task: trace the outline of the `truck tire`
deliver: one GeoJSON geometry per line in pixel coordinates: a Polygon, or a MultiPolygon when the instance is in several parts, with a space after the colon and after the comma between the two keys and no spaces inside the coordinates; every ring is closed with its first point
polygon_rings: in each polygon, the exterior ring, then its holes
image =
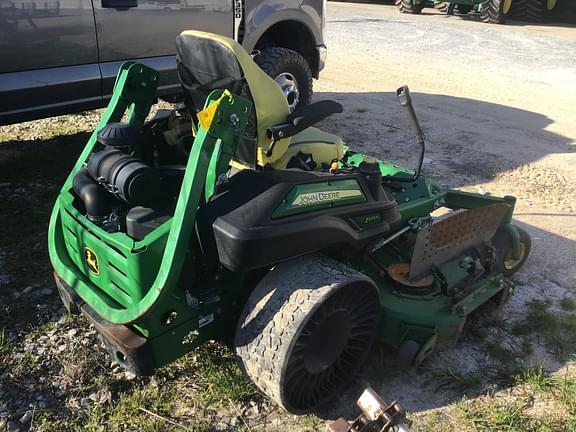
{"type": "Polygon", "coordinates": [[[363,365],[372,347],[378,327],[380,312],[380,303],[377,287],[368,277],[338,262],[321,255],[313,255],[300,258],[278,265],[265,276],[250,295],[239,320],[235,337],[235,349],[241,367],[259,388],[281,407],[290,412],[299,414],[313,411],[341,392],[363,365]]]}
{"type": "Polygon", "coordinates": [[[482,0],[480,13],[482,21],[487,23],[498,24],[504,24],[510,13],[514,0],[482,0]]]}
{"type": "Polygon", "coordinates": [[[291,111],[298,107],[310,104],[313,92],[312,75],[310,66],[301,54],[291,49],[276,47],[263,49],[255,58],[255,61],[261,69],[279,84],[286,96],[291,111]]]}
{"type": "Polygon", "coordinates": [[[421,12],[424,7],[424,1],[423,1],[419,4],[415,4],[410,0],[395,0],[395,3],[401,13],[416,14],[422,13],[421,12]]]}

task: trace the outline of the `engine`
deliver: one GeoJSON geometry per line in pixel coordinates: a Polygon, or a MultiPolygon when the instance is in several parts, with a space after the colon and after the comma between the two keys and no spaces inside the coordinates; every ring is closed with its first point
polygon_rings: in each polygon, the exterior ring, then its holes
{"type": "Polygon", "coordinates": [[[109,232],[123,232],[135,239],[139,240],[172,216],[185,169],[186,153],[181,145],[176,145],[179,141],[167,135],[167,131],[174,131],[173,123],[180,123],[185,120],[176,117],[175,112],[166,110],[158,115],[141,130],[127,123],[109,123],[98,132],[96,148],[86,162],[84,167],[76,174],[73,183],[73,190],[78,199],[77,206],[89,220],[109,232]]]}

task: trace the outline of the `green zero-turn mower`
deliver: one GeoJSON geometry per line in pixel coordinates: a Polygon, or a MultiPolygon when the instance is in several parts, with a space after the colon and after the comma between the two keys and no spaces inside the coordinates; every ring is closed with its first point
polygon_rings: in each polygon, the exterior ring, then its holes
{"type": "Polygon", "coordinates": [[[451,0],[449,3],[444,0],[394,0],[401,13],[418,14],[426,7],[437,7],[441,8],[446,7],[447,3],[455,4],[456,12],[464,15],[474,11],[480,14],[480,18],[484,22],[496,24],[504,24],[515,6],[515,3],[528,2],[545,2],[548,0],[451,0]]]}
{"type": "Polygon", "coordinates": [[[141,64],[127,63],[120,68],[110,104],[67,179],[54,206],[49,229],[49,252],[61,298],[71,313],[80,312],[96,327],[115,361],[137,374],[146,374],[182,356],[209,339],[232,343],[242,368],[264,393],[289,412],[310,412],[339,392],[360,369],[376,339],[397,351],[398,366],[418,365],[437,348],[456,343],[468,315],[486,301],[504,302],[513,291],[508,277],[522,266],[530,251],[530,238],[511,222],[515,200],[442,189],[420,173],[425,144],[405,86],[396,92],[421,145],[420,164],[414,171],[352,151],[337,137],[310,126],[343,108],[335,101],[320,101],[291,112],[283,93],[238,43],[225,37],[189,30],[177,38],[178,68],[186,102],[176,110],[160,110],[148,121],[159,73],[141,64]]]}

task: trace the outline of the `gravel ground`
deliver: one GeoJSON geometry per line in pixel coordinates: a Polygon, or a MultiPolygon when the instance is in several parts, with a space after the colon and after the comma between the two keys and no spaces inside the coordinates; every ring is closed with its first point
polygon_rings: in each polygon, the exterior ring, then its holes
{"type": "MultiPolygon", "coordinates": [[[[440,414],[446,431],[466,430],[465,423],[450,423],[455,416],[453,406],[466,398],[481,405],[489,397],[515,398],[521,389],[512,378],[518,367],[539,363],[550,373],[566,370],[576,346],[573,334],[564,335],[564,326],[533,328],[529,320],[575,316],[570,306],[576,298],[576,171],[576,125],[573,120],[576,100],[576,28],[518,25],[494,26],[480,24],[472,18],[450,17],[428,10],[421,16],[398,15],[392,6],[329,3],[327,25],[328,65],[316,87],[316,99],[338,99],[345,107],[345,113],[324,122],[323,128],[344,137],[352,147],[408,165],[414,163],[416,150],[393,92],[398,85],[407,84],[412,88],[414,104],[429,142],[425,171],[444,185],[499,195],[514,194],[519,198],[516,221],[533,236],[533,252],[525,268],[515,278],[516,294],[501,312],[487,311],[473,318],[458,346],[437,353],[419,369],[400,372],[392,368],[390,354],[381,347],[375,350],[362,377],[320,417],[298,418],[281,413],[260,397],[238,374],[230,355],[213,346],[162,370],[154,379],[136,379],[110,364],[93,330],[82,321],[65,316],[52,284],[46,249],[47,218],[57,190],[98,118],[98,111],[0,127],[0,222],[4,228],[0,233],[0,430],[161,430],[181,428],[140,411],[143,407],[194,430],[323,430],[325,418],[354,415],[353,400],[366,383],[373,385],[386,400],[397,399],[408,409],[416,430],[432,430],[427,426],[440,414]]],[[[559,414],[561,426],[547,430],[567,430],[569,414],[559,414]]]]}

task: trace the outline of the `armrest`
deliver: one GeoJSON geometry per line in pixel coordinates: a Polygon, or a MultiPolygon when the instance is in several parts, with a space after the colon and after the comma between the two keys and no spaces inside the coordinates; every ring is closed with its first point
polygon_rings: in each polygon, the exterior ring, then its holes
{"type": "Polygon", "coordinates": [[[343,112],[343,108],[341,104],[335,101],[329,100],[323,100],[297,109],[287,116],[285,123],[267,128],[268,137],[272,140],[275,141],[292,136],[313,125],[333,114],[343,112]]]}

